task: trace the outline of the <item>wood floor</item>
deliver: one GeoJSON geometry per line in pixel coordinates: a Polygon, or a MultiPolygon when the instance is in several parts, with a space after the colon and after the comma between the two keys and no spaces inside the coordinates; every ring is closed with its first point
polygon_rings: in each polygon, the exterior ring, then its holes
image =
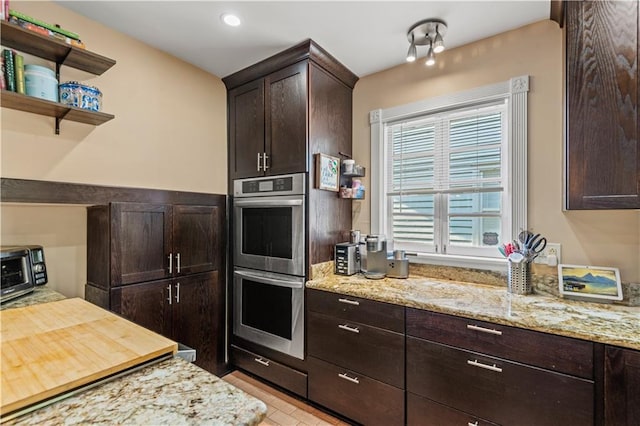
{"type": "Polygon", "coordinates": [[[240,389],[253,396],[263,401],[267,406],[267,416],[260,425],[263,426],[334,426],[346,426],[348,424],[325,413],[303,402],[265,384],[239,371],[235,371],[223,377],[223,379],[240,389]]]}

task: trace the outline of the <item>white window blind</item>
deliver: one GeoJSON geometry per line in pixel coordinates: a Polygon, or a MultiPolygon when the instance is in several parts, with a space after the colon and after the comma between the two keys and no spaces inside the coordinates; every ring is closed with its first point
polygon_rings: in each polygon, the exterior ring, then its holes
{"type": "Polygon", "coordinates": [[[384,125],[385,162],[386,234],[394,240],[394,247],[416,252],[475,255],[492,257],[499,256],[497,247],[508,232],[505,208],[506,164],[505,159],[507,136],[506,106],[504,102],[496,105],[424,115],[384,125]]]}
{"type": "Polygon", "coordinates": [[[410,262],[416,262],[498,270],[504,271],[504,259],[497,250],[498,244],[515,239],[520,231],[527,228],[527,102],[530,76],[524,75],[485,86],[370,112],[371,154],[370,198],[371,202],[371,232],[384,234],[394,242],[394,248],[415,252],[410,262]]]}

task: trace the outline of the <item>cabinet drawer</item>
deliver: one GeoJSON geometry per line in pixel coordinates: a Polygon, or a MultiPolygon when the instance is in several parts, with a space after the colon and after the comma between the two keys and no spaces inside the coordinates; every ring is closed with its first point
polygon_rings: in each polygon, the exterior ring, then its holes
{"type": "Polygon", "coordinates": [[[479,418],[461,411],[448,407],[407,391],[407,426],[493,426],[497,424],[479,418]]]}
{"type": "Polygon", "coordinates": [[[404,307],[340,294],[310,289],[307,292],[307,304],[308,310],[357,322],[393,331],[400,333],[404,333],[404,307]]]}
{"type": "Polygon", "coordinates": [[[294,369],[233,345],[231,347],[231,362],[236,366],[254,374],[262,378],[305,398],[307,397],[307,374],[294,369]]]}
{"type": "Polygon", "coordinates": [[[317,359],[309,356],[308,360],[309,370],[309,399],[349,418],[366,425],[404,425],[404,394],[402,390],[351,371],[317,359]]]}
{"type": "Polygon", "coordinates": [[[309,311],[307,327],[307,342],[309,355],[322,359],[368,376],[399,388],[404,388],[404,335],[388,331],[358,323],[324,315],[309,311]]]}
{"type": "Polygon", "coordinates": [[[593,343],[581,340],[469,319],[414,309],[407,309],[407,335],[413,336],[482,353],[532,365],[589,379],[593,379],[593,343]]]}
{"type": "Polygon", "coordinates": [[[591,425],[594,420],[594,385],[592,381],[565,375],[435,343],[407,337],[407,391],[423,396],[435,401],[498,423],[510,425],[591,425]]]}

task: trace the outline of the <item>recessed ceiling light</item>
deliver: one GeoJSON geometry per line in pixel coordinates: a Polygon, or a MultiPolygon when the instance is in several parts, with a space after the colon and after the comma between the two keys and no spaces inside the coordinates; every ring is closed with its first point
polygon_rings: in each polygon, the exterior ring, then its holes
{"type": "Polygon", "coordinates": [[[226,13],[222,15],[221,14],[221,18],[224,23],[230,26],[231,26],[235,27],[240,25],[242,23],[241,22],[240,18],[235,15],[226,13]]]}

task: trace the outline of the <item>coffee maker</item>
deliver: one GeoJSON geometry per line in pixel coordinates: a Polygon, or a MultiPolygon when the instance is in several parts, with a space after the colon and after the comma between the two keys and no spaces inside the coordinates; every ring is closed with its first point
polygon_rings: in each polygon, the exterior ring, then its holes
{"type": "Polygon", "coordinates": [[[366,239],[367,263],[367,269],[365,275],[366,278],[375,279],[380,279],[385,277],[387,270],[387,243],[384,235],[367,235],[366,239]]]}

